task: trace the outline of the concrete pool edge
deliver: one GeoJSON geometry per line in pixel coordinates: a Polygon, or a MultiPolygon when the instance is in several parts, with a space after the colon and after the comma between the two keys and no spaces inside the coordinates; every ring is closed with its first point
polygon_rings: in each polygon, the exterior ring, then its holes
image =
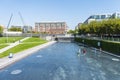
{"type": "Polygon", "coordinates": [[[44,44],[38,46],[25,50],[21,52],[17,52],[19,53],[13,55],[13,58],[11,58],[5,57],[0,59],[0,70],[16,62],[17,61],[18,61],[36,52],[41,49],[53,44],[57,42],[55,41],[52,41],[48,42],[44,44]]]}

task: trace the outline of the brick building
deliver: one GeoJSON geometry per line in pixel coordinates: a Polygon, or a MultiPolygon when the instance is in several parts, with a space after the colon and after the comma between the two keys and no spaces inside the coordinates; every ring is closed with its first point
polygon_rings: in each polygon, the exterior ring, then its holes
{"type": "Polygon", "coordinates": [[[41,22],[39,23],[35,23],[35,32],[41,33],[54,34],[66,34],[67,32],[67,26],[65,22],[41,22]]]}

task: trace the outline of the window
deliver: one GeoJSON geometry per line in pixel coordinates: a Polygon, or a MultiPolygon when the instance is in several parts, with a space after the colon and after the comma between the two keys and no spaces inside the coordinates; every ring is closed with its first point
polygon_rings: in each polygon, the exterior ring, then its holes
{"type": "Polygon", "coordinates": [[[46,24],[46,29],[50,29],[50,24],[46,24]]]}
{"type": "Polygon", "coordinates": [[[56,29],[56,25],[55,24],[51,24],[51,28],[54,29],[56,29]]]}
{"type": "Polygon", "coordinates": [[[57,24],[57,29],[61,29],[61,24],[57,24]]]}
{"type": "Polygon", "coordinates": [[[105,19],[107,17],[105,15],[101,15],[101,19],[105,19]]]}
{"type": "Polygon", "coordinates": [[[100,19],[100,15],[96,15],[95,14],[94,19],[100,19]]]}

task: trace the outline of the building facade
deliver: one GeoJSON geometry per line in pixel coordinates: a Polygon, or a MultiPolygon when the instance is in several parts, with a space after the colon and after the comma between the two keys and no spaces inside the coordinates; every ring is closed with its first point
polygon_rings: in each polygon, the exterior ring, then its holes
{"type": "Polygon", "coordinates": [[[66,34],[67,32],[67,26],[65,22],[38,22],[40,23],[35,23],[35,32],[41,33],[52,34],[66,34]]]}
{"type": "Polygon", "coordinates": [[[111,17],[111,14],[100,14],[98,15],[91,15],[84,23],[88,24],[89,23],[93,21],[99,21],[103,20],[108,19],[111,17]]]}
{"type": "Polygon", "coordinates": [[[110,18],[111,19],[115,19],[120,18],[120,13],[116,12],[117,13],[113,13],[110,18]]]}
{"type": "Polygon", "coordinates": [[[23,33],[27,33],[32,32],[32,26],[23,26],[22,31],[23,33]]]}
{"type": "Polygon", "coordinates": [[[87,24],[88,24],[93,21],[100,21],[110,19],[115,19],[120,18],[120,13],[118,12],[116,12],[112,14],[104,14],[92,15],[91,16],[87,18],[87,21],[86,19],[84,23],[87,24]]]}
{"type": "Polygon", "coordinates": [[[76,27],[75,25],[75,30],[79,29],[79,27],[84,23],[78,23],[76,27]]]}

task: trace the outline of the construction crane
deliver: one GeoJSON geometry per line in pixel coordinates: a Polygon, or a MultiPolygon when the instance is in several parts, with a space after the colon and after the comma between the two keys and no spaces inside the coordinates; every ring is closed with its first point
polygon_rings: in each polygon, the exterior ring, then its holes
{"type": "MultiPolygon", "coordinates": [[[[8,29],[13,16],[13,14],[11,14],[10,18],[8,23],[6,32],[8,32],[8,29]]],[[[7,42],[8,44],[8,33],[6,33],[7,42]]]]}
{"type": "MultiPolygon", "coordinates": [[[[23,33],[26,32],[25,27],[24,29],[25,24],[24,20],[20,12],[18,12],[19,15],[21,19],[23,26],[23,33]]],[[[22,30],[22,27],[21,28],[22,30]]]]}
{"type": "Polygon", "coordinates": [[[11,14],[7,27],[7,32],[8,30],[8,28],[10,24],[11,20],[13,16],[13,14],[11,14]]]}
{"type": "MultiPolygon", "coordinates": [[[[20,12],[18,13],[20,17],[23,24],[23,33],[27,33],[28,29],[27,29],[29,26],[28,27],[26,26],[26,24],[20,12]],[[27,27],[27,28],[26,28],[27,27]]],[[[32,36],[32,28],[31,28],[31,36],[32,36]]]]}
{"type": "Polygon", "coordinates": [[[24,27],[25,25],[25,23],[23,18],[20,12],[18,12],[19,15],[23,24],[24,27]]]}

